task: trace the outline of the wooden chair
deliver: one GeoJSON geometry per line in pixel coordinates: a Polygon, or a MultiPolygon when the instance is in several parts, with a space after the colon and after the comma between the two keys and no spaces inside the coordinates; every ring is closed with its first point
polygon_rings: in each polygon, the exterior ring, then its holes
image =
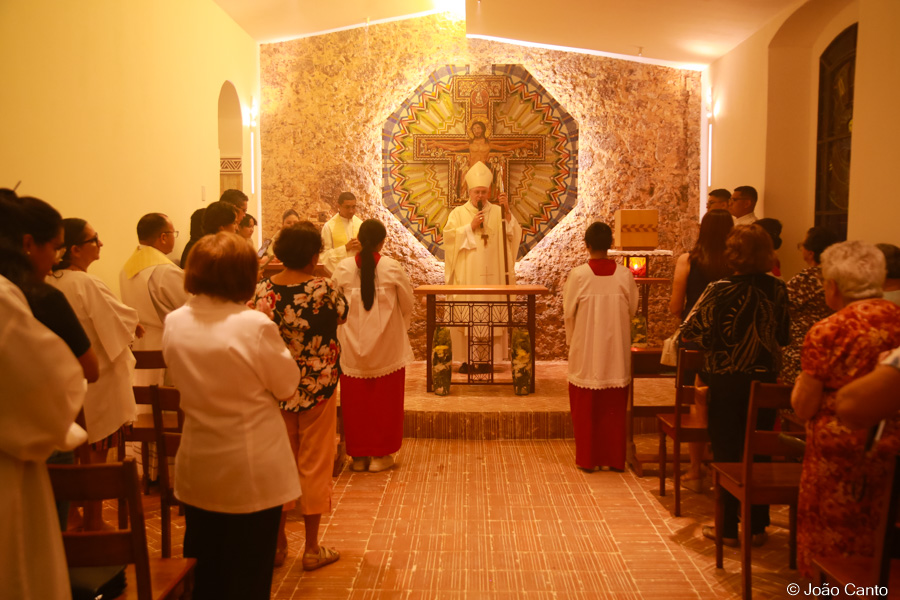
{"type": "Polygon", "coordinates": [[[740,534],[743,596],[746,600],[752,597],[751,550],[752,527],[751,522],[751,505],[789,505],[790,568],[796,569],[796,532],[798,495],[802,464],[796,460],[803,456],[803,446],[786,441],[784,433],[757,429],[760,408],[775,410],[789,408],[792,386],[754,381],[751,386],[743,460],[741,463],[713,463],[715,497],[716,567],[723,568],[723,554],[722,533],[724,525],[724,491],[730,492],[741,504],[741,530],[740,534]],[[768,456],[786,462],[755,462],[761,456],[768,456]]]}
{"type": "MultiPolygon", "coordinates": [[[[125,442],[141,442],[142,476],[143,493],[147,495],[150,491],[149,468],[150,464],[150,450],[149,443],[156,443],[156,436],[151,413],[138,413],[132,428],[123,430],[124,435],[120,436],[119,455],[120,460],[124,458],[125,442]]],[[[136,359],[135,370],[165,369],[166,365],[160,349],[150,351],[131,351],[136,359]]],[[[139,395],[136,391],[135,398],[137,405],[149,405],[149,396],[145,394],[139,395]]],[[[135,386],[135,390],[145,386],[135,386]]]]}
{"type": "Polygon", "coordinates": [[[660,467],[659,472],[660,496],[666,496],[665,481],[667,460],[666,455],[667,451],[666,444],[667,436],[673,439],[673,480],[675,497],[674,516],[681,516],[680,504],[681,490],[681,443],[708,443],[707,420],[688,414],[690,405],[694,404],[694,376],[703,368],[703,353],[698,351],[682,349],[679,352],[676,374],[675,401],[675,411],[671,413],[657,415],[659,438],[660,467]]]}
{"type": "Polygon", "coordinates": [[[813,559],[813,566],[817,574],[817,579],[820,586],[828,583],[839,586],[843,589],[850,582],[858,588],[882,587],[886,589],[900,589],[900,560],[894,560],[900,558],[900,526],[897,522],[900,506],[900,455],[895,462],[888,501],[883,512],[876,535],[875,555],[871,557],[826,557],[813,559]]]}
{"type": "Polygon", "coordinates": [[[139,488],[136,463],[132,457],[123,462],[91,465],[48,465],[50,478],[57,501],[99,501],[116,498],[125,498],[129,528],[110,531],[64,532],[63,538],[68,567],[94,567],[125,564],[127,585],[125,593],[120,598],[140,600],[172,600],[192,597],[195,559],[150,559],[148,555],[143,508],[139,488]]]}
{"type": "Polygon", "coordinates": [[[626,427],[627,462],[638,477],[644,477],[644,468],[646,464],[660,464],[660,457],[658,452],[639,452],[634,440],[636,425],[642,425],[646,422],[655,424],[657,414],[667,413],[673,411],[673,404],[656,405],[636,404],[634,391],[637,379],[675,379],[675,368],[660,363],[662,349],[657,347],[647,348],[632,348],[631,350],[631,377],[632,383],[629,387],[626,427]]]}
{"type": "Polygon", "coordinates": [[[169,470],[169,457],[174,457],[180,444],[184,421],[184,414],[180,407],[180,393],[174,387],[161,387],[153,385],[146,388],[152,406],[159,467],[159,481],[162,529],[162,558],[171,558],[171,510],[173,506],[181,506],[174,495],[173,478],[169,470]],[[175,417],[175,422],[171,423],[168,417],[175,417]]]}

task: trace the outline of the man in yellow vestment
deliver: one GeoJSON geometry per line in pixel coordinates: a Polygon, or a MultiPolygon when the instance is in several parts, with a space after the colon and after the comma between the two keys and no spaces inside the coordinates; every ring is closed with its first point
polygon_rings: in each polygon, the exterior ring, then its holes
{"type": "Polygon", "coordinates": [[[322,230],[323,245],[319,262],[327,269],[329,275],[335,271],[339,263],[344,259],[356,255],[362,247],[357,238],[358,231],[362,221],[355,215],[357,200],[351,192],[342,192],[338,198],[338,213],[325,223],[322,230]]]}

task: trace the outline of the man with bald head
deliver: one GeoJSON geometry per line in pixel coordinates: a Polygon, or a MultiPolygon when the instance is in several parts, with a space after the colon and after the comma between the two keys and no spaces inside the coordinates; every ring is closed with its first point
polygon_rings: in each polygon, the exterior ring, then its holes
{"type": "MultiPolygon", "coordinates": [[[[445,283],[449,285],[490,285],[515,284],[515,262],[522,235],[520,224],[510,214],[507,196],[504,192],[498,195],[499,206],[490,202],[493,173],[483,162],[477,162],[468,171],[465,177],[470,201],[451,212],[442,232],[445,270],[445,283]],[[506,234],[503,238],[504,222],[506,234]]],[[[461,363],[460,372],[468,371],[468,346],[465,330],[454,326],[451,330],[453,360],[461,363]]],[[[508,356],[505,329],[493,329],[494,360],[508,356]]],[[[505,300],[503,296],[455,296],[456,300],[505,300]]]]}

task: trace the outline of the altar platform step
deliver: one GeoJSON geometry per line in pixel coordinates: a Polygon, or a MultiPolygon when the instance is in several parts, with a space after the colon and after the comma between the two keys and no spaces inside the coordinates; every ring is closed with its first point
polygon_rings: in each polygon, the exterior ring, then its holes
{"type": "MultiPolygon", "coordinates": [[[[419,438],[481,440],[564,439],[573,437],[568,396],[567,363],[543,361],[536,362],[536,393],[526,396],[516,396],[513,392],[509,364],[503,364],[495,367],[494,380],[506,382],[489,385],[451,385],[451,395],[441,397],[425,391],[426,368],[424,360],[410,365],[406,371],[404,438],[419,438]]],[[[635,404],[639,406],[671,405],[674,401],[674,381],[670,379],[638,379],[635,385],[635,404]]],[[[655,418],[634,418],[634,434],[657,432],[655,418]]],[[[464,375],[453,373],[454,380],[464,380],[464,375]]]]}

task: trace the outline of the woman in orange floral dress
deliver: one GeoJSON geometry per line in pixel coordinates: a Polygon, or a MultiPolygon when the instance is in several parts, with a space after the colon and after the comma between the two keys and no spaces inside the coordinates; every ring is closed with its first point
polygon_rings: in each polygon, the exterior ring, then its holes
{"type": "Polygon", "coordinates": [[[883,255],[872,245],[855,241],[832,245],[822,255],[822,270],[827,303],[836,313],[815,324],[806,336],[802,353],[802,371],[794,387],[792,403],[798,416],[806,419],[807,445],[800,485],[798,513],[798,569],[803,576],[812,576],[812,559],[824,556],[871,556],[874,552],[874,533],[885,505],[888,479],[893,467],[893,458],[900,447],[900,415],[887,419],[880,440],[870,442],[868,430],[851,430],[838,420],[835,413],[835,396],[839,388],[870,372],[877,364],[880,353],[900,345],[900,307],[881,299],[885,270],[883,255]]]}

